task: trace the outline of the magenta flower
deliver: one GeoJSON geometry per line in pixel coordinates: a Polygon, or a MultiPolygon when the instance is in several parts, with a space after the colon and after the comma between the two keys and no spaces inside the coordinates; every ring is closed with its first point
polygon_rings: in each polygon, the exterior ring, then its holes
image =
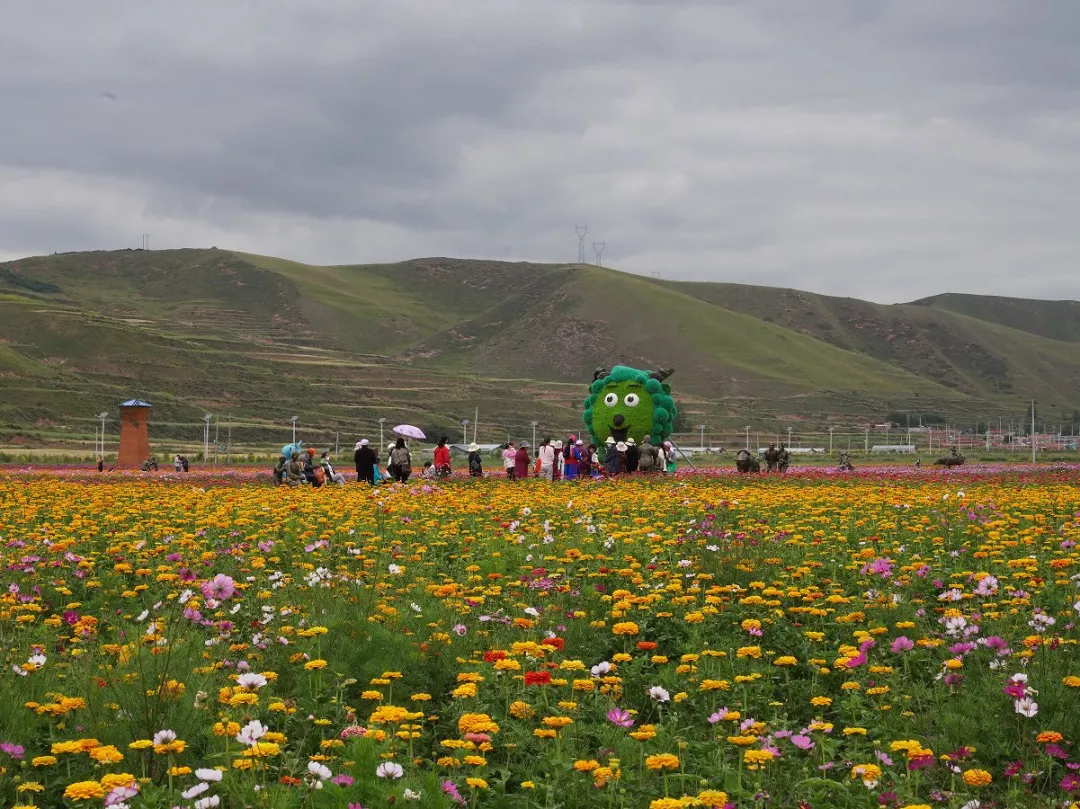
{"type": "Polygon", "coordinates": [[[1069,792],[1080,790],[1080,777],[1071,773],[1064,776],[1059,785],[1062,790],[1069,792]]]}
{"type": "Polygon", "coordinates": [[[891,651],[894,653],[900,653],[908,651],[914,648],[914,642],[905,636],[901,635],[892,642],[891,647],[891,651]]]}
{"type": "Polygon", "coordinates": [[[812,750],[815,746],[815,744],[811,738],[802,734],[791,736],[790,742],[799,749],[806,751],[812,750]]]}
{"type": "Polygon", "coordinates": [[[219,601],[223,601],[232,597],[236,591],[234,579],[224,574],[217,574],[214,578],[204,582],[201,587],[202,594],[208,599],[213,599],[219,601]]]}
{"type": "Polygon", "coordinates": [[[634,726],[634,720],[629,712],[618,708],[610,710],[607,714],[607,719],[614,724],[620,727],[628,728],[634,726]]]}
{"type": "Polygon", "coordinates": [[[0,751],[8,755],[15,760],[22,760],[25,755],[25,748],[20,745],[8,742],[0,743],[0,751]]]}
{"type": "Polygon", "coordinates": [[[344,787],[348,787],[353,785],[354,779],[346,773],[340,773],[331,779],[331,783],[344,787]]]}

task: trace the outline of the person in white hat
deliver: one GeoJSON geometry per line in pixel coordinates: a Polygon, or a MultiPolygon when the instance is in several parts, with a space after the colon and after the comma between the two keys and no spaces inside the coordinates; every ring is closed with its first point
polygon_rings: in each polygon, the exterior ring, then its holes
{"type": "Polygon", "coordinates": [[[616,443],[614,437],[608,436],[605,442],[605,452],[603,464],[605,474],[612,476],[618,474],[618,453],[616,449],[616,443]]]}
{"type": "Polygon", "coordinates": [[[375,482],[375,468],[378,463],[377,455],[371,448],[367,439],[363,439],[356,443],[354,454],[354,460],[357,476],[357,482],[366,482],[372,486],[375,482]]]}
{"type": "Polygon", "coordinates": [[[479,445],[474,442],[469,445],[468,450],[468,463],[469,473],[471,477],[479,478],[483,477],[482,459],[479,445]]]}
{"type": "Polygon", "coordinates": [[[556,440],[554,447],[553,481],[558,481],[562,479],[564,470],[564,462],[565,462],[563,450],[564,446],[562,440],[556,440]]]}
{"type": "Polygon", "coordinates": [[[628,447],[627,443],[621,442],[617,442],[615,446],[616,456],[615,475],[624,474],[627,470],[627,455],[628,447]]]}

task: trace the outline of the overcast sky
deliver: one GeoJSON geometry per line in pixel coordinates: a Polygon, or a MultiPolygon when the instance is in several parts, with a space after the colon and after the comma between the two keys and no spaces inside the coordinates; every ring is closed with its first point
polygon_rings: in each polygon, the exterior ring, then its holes
{"type": "Polygon", "coordinates": [[[137,247],[147,231],[153,248],[215,245],[318,263],[374,262],[435,255],[562,262],[577,260],[575,225],[588,224],[587,249],[603,240],[605,265],[677,279],[750,282],[894,302],[947,291],[1080,299],[1080,1],[1070,0],[232,0],[9,0],[0,12],[0,259],[67,250],[137,247]]]}

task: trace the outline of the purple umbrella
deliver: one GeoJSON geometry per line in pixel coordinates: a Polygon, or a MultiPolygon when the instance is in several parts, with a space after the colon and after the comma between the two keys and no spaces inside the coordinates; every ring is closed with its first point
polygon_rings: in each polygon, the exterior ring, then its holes
{"type": "Polygon", "coordinates": [[[405,438],[409,438],[418,440],[422,440],[426,439],[424,432],[418,428],[412,425],[402,424],[394,428],[392,432],[396,435],[405,438]]]}

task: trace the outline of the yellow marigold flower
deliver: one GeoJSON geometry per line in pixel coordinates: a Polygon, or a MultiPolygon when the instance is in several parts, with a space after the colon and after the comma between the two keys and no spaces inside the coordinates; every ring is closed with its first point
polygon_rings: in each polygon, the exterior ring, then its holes
{"type": "Polygon", "coordinates": [[[678,769],[679,765],[679,758],[672,754],[665,753],[661,754],[656,754],[646,757],[645,764],[648,769],[656,771],[665,769],[674,770],[678,769]]]}
{"type": "Polygon", "coordinates": [[[136,777],[130,773],[109,773],[102,776],[100,780],[101,785],[108,791],[120,786],[130,786],[136,783],[136,777]]]}
{"type": "Polygon", "coordinates": [[[649,805],[649,809],[683,809],[683,804],[681,800],[675,798],[665,797],[652,800],[649,805]]]}
{"type": "Polygon", "coordinates": [[[963,772],[963,779],[966,785],[970,787],[985,787],[990,785],[992,781],[992,777],[991,773],[985,770],[973,769],[968,769],[963,772]]]}
{"type": "Polygon", "coordinates": [[[573,765],[574,770],[580,772],[592,772],[600,767],[598,760],[576,760],[573,765]]]}
{"type": "Polygon", "coordinates": [[[420,692],[412,695],[411,694],[410,701],[430,701],[432,698],[430,694],[420,692]]]}
{"type": "Polygon", "coordinates": [[[475,683],[465,683],[455,688],[452,692],[452,696],[456,698],[471,698],[476,696],[478,692],[477,687],[475,683]]]}
{"type": "Polygon", "coordinates": [[[773,761],[774,755],[771,751],[758,749],[748,749],[744,751],[743,760],[749,769],[754,770],[758,769],[773,761]]]}
{"type": "Polygon", "coordinates": [[[826,707],[831,706],[832,702],[831,698],[823,696],[815,696],[810,701],[811,705],[815,707],[826,707]]]}
{"type": "Polygon", "coordinates": [[[842,731],[844,736],[860,735],[864,736],[867,735],[867,729],[860,727],[850,727],[846,728],[842,731]]]}
{"type": "Polygon", "coordinates": [[[1062,741],[1063,735],[1055,731],[1043,731],[1038,734],[1036,738],[1037,742],[1042,744],[1055,743],[1062,741]]]}
{"type": "Polygon", "coordinates": [[[549,717],[546,717],[542,720],[543,724],[549,727],[560,728],[566,727],[574,721],[572,718],[563,716],[553,716],[549,717]]]}
{"type": "Polygon", "coordinates": [[[322,659],[313,659],[304,664],[304,670],[320,670],[326,668],[327,664],[327,661],[322,659]]]}
{"type": "Polygon", "coordinates": [[[794,656],[781,656],[774,659],[773,664],[775,666],[779,666],[783,667],[788,666],[795,666],[798,662],[794,656]]]}
{"type": "Polygon", "coordinates": [[[37,782],[30,781],[20,784],[17,788],[17,792],[33,792],[38,793],[44,791],[44,786],[37,782]]]}
{"type": "Polygon", "coordinates": [[[535,783],[531,781],[524,781],[519,785],[524,789],[535,789],[535,783]]]}
{"type": "Polygon", "coordinates": [[[698,794],[697,799],[700,804],[708,809],[721,809],[728,799],[727,793],[719,790],[705,790],[698,794]]]}
{"type": "Polygon", "coordinates": [[[612,628],[612,633],[616,635],[632,636],[638,634],[640,630],[638,624],[631,622],[621,622],[613,625],[612,628]]]}
{"type": "Polygon", "coordinates": [[[463,760],[465,764],[473,766],[484,766],[488,763],[484,757],[476,755],[467,755],[463,760]]]}
{"type": "Polygon", "coordinates": [[[179,777],[191,774],[192,770],[189,766],[173,766],[166,772],[173,777],[179,777]]]}
{"type": "Polygon", "coordinates": [[[489,733],[494,734],[499,732],[499,726],[491,719],[489,715],[481,713],[465,713],[458,720],[458,729],[462,734],[469,733],[489,733]]]}
{"type": "Polygon", "coordinates": [[[110,745],[106,745],[92,749],[89,753],[90,757],[99,763],[104,764],[110,764],[117,763],[123,760],[123,754],[114,746],[110,745]]]}
{"type": "Polygon", "coordinates": [[[875,764],[862,764],[852,767],[850,774],[851,780],[860,779],[866,784],[876,783],[880,780],[881,774],[881,770],[879,766],[875,764]]]}
{"type": "Polygon", "coordinates": [[[484,779],[480,778],[471,777],[466,779],[466,783],[470,788],[477,789],[488,789],[488,783],[484,779]]]}
{"type": "Polygon", "coordinates": [[[755,659],[760,659],[762,652],[760,646],[748,646],[744,647],[740,647],[737,651],[737,657],[742,658],[749,657],[755,659]]]}
{"type": "Polygon", "coordinates": [[[701,682],[699,687],[701,691],[721,690],[725,691],[730,689],[730,685],[729,681],[725,680],[703,679],[701,682]]]}
{"type": "MultiPolygon", "coordinates": [[[[361,699],[367,701],[381,701],[383,698],[383,694],[376,690],[364,690],[361,695],[361,699]]],[[[280,703],[283,709],[285,707],[284,703],[280,703]]],[[[273,710],[275,706],[271,705],[271,709],[273,710]]]]}
{"type": "Polygon", "coordinates": [[[1080,688],[1080,676],[1069,675],[1062,679],[1063,684],[1068,687],[1073,688],[1080,688]]]}
{"type": "Polygon", "coordinates": [[[87,800],[100,799],[104,798],[106,793],[104,788],[96,781],[82,781],[69,784],[64,792],[64,797],[73,800],[87,800]]]}
{"type": "Polygon", "coordinates": [[[32,766],[37,767],[51,766],[57,764],[57,758],[48,754],[47,756],[42,756],[34,757],[31,762],[32,766]]]}
{"type": "Polygon", "coordinates": [[[691,624],[703,623],[705,615],[699,611],[688,612],[684,617],[684,622],[691,624]]]}
{"type": "Polygon", "coordinates": [[[751,735],[733,735],[727,737],[727,741],[732,744],[739,746],[750,746],[754,744],[758,741],[758,737],[751,735]]]}
{"type": "Polygon", "coordinates": [[[557,731],[549,728],[536,728],[533,732],[534,737],[541,738],[555,738],[557,735],[557,731]]]}
{"type": "Polygon", "coordinates": [[[521,671],[521,665],[519,661],[513,658],[503,658],[495,662],[494,667],[496,671],[521,671]]]}

